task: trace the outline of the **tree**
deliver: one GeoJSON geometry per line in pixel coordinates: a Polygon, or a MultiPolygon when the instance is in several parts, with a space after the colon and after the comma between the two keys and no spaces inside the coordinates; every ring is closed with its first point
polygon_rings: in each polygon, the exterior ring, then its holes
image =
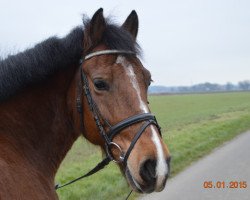
{"type": "Polygon", "coordinates": [[[234,85],[230,82],[228,82],[225,87],[227,91],[231,91],[234,90],[234,85]]]}
{"type": "Polygon", "coordinates": [[[245,81],[240,81],[238,84],[240,89],[243,90],[250,90],[250,80],[243,80],[245,81]]]}

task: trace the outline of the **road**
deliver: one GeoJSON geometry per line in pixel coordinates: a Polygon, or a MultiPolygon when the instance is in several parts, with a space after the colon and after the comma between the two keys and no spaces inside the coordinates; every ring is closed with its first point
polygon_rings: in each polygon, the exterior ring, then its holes
{"type": "Polygon", "coordinates": [[[154,193],[141,197],[140,200],[250,200],[250,131],[249,131],[240,135],[229,142],[216,149],[210,154],[192,165],[169,181],[163,191],[159,193],[154,193]],[[205,189],[203,185],[205,181],[213,181],[214,184],[212,188],[205,189]],[[233,181],[233,185],[237,186],[235,182],[238,182],[238,188],[233,189],[234,188],[228,188],[231,181],[233,181]],[[219,187],[221,184],[216,182],[225,182],[225,188],[215,188],[217,183],[219,187]],[[247,187],[245,188],[239,188],[239,187],[244,185],[243,181],[246,181],[247,187]]]}

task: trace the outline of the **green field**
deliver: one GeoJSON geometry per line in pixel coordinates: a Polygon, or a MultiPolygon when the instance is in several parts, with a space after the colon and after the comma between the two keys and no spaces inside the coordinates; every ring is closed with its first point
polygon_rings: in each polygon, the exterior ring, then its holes
{"type": "MultiPolygon", "coordinates": [[[[250,92],[239,92],[235,93],[192,94],[182,95],[149,96],[151,110],[157,117],[158,121],[162,128],[163,132],[163,137],[169,148],[172,156],[171,171],[172,169],[172,177],[196,160],[208,153],[213,149],[226,141],[231,139],[240,133],[250,128],[250,92]]],[[[129,191],[129,189],[123,177],[117,167],[113,163],[102,171],[88,178],[66,187],[58,191],[59,198],[62,200],[81,200],[85,199],[89,200],[124,199],[129,191]]],[[[88,143],[80,138],[74,145],[62,164],[57,174],[56,181],[63,183],[81,175],[93,167],[101,158],[101,154],[98,148],[88,143]]],[[[134,199],[136,196],[134,193],[130,199],[134,199]]]]}

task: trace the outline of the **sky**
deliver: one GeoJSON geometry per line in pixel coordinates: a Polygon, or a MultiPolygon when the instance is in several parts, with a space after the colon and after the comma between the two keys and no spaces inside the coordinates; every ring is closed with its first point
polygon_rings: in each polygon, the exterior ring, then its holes
{"type": "Polygon", "coordinates": [[[122,24],[132,10],[136,10],[139,17],[139,25],[138,42],[142,48],[143,52],[142,60],[145,67],[151,71],[154,82],[153,85],[178,86],[187,86],[199,83],[208,82],[223,84],[229,82],[236,83],[243,80],[250,80],[250,0],[156,0],[152,1],[146,0],[87,0],[44,0],[40,1],[30,0],[0,0],[0,53],[1,57],[5,57],[9,54],[14,54],[25,49],[30,48],[48,37],[56,35],[63,37],[74,27],[82,24],[82,18],[83,14],[91,17],[98,8],[104,8],[104,16],[111,16],[116,23],[122,24]]]}

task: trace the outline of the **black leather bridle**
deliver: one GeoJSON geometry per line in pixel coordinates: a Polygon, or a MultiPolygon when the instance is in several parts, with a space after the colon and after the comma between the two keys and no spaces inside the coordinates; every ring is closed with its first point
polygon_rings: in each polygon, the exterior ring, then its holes
{"type": "Polygon", "coordinates": [[[118,163],[122,163],[126,168],[128,158],[136,143],[141,136],[145,130],[149,125],[154,125],[158,130],[161,137],[161,129],[157,122],[157,121],[154,115],[150,113],[143,113],[132,116],[125,119],[114,125],[111,125],[101,114],[96,103],[93,98],[90,91],[89,84],[86,74],[84,73],[83,66],[84,61],[96,56],[110,54],[121,54],[119,55],[128,54],[133,54],[135,53],[130,51],[116,50],[104,50],[98,51],[87,55],[84,60],[80,62],[80,72],[81,78],[80,89],[79,94],[77,98],[77,109],[79,113],[82,132],[84,130],[83,109],[82,101],[83,91],[86,98],[94,119],[100,135],[103,139],[105,144],[105,148],[106,156],[99,164],[86,174],[78,178],[63,185],[56,185],[54,189],[58,189],[70,184],[81,179],[91,175],[102,169],[111,161],[118,163]],[[144,122],[132,140],[130,146],[125,153],[117,143],[113,142],[113,138],[117,135],[123,130],[131,126],[140,122],[144,122]],[[119,159],[115,159],[112,153],[112,149],[117,148],[120,153],[119,159]],[[107,132],[104,127],[109,127],[107,132]]]}

